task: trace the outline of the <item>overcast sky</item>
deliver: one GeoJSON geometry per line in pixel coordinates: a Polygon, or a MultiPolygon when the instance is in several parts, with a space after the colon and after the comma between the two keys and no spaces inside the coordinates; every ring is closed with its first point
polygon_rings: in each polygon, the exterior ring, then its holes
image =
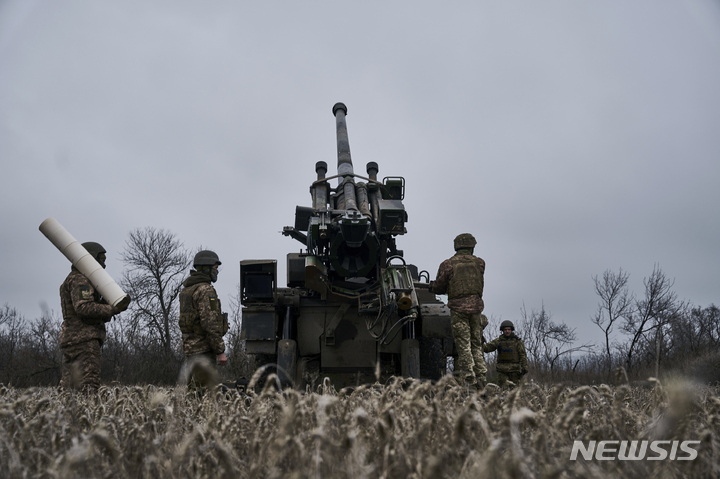
{"type": "Polygon", "coordinates": [[[130,230],[151,226],[174,232],[190,251],[202,246],[216,250],[225,265],[216,286],[225,305],[237,287],[241,259],[277,258],[283,286],[286,254],[302,245],[278,232],[294,223],[295,205],[310,206],[309,184],[315,179],[314,162],[325,160],[334,175],[337,161],[333,103],[345,102],[350,145],[356,173],[364,174],[367,161],[379,163],[379,176],[405,176],[408,234],[397,241],[406,258],[435,277],[439,263],[453,254],[452,239],[466,231],[478,238],[476,253],[487,261],[485,288],[486,314],[517,321],[524,304],[528,311],[544,306],[554,319],[575,327],[581,342],[596,341],[600,331],[588,320],[598,305],[591,277],[620,268],[630,273],[630,288],[641,296],[643,280],[657,265],[673,280],[677,296],[703,308],[720,302],[720,3],[711,0],[579,1],[207,2],[126,0],[111,2],[6,0],[0,3],[0,258],[0,304],[15,307],[30,320],[41,316],[41,302],[60,313],[58,288],[69,271],[69,263],[38,230],[39,223],[52,215],[80,241],[100,241],[108,251],[108,272],[118,280],[122,270],[121,253],[130,230]]]}

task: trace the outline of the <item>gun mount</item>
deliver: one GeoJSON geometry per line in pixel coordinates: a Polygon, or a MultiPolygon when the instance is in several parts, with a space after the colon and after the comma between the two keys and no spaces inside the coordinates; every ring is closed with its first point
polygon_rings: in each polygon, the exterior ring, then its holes
{"type": "Polygon", "coordinates": [[[302,388],[321,377],[330,377],[336,385],[344,385],[377,380],[381,376],[400,374],[407,377],[437,379],[445,372],[447,357],[454,351],[448,310],[427,288],[429,274],[406,262],[396,243],[397,237],[406,234],[407,213],[404,206],[405,180],[401,177],[387,177],[378,182],[378,165],[374,161],[366,164],[367,177],[357,175],[353,169],[346,123],[347,107],[341,102],[333,106],[337,137],[337,176],[326,177],[327,165],[323,160],[315,164],[316,179],[310,186],[312,207],[296,206],[294,226],[284,226],[282,234],[303,243],[301,252],[287,254],[287,288],[277,288],[277,264],[275,260],[241,260],[242,339],[246,341],[246,352],[254,355],[257,366],[272,364],[282,383],[302,388]],[[329,182],[336,179],[338,185],[333,189],[329,182]],[[426,276],[426,283],[420,283],[420,276],[426,276]]]}

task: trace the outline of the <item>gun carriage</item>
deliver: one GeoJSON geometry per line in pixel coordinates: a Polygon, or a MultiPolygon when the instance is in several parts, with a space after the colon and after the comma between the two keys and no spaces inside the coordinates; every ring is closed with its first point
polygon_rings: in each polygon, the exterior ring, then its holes
{"type": "Polygon", "coordinates": [[[303,244],[301,252],[287,254],[287,287],[277,287],[277,260],[244,260],[240,263],[242,316],[241,338],[245,340],[246,352],[253,355],[257,366],[271,365],[284,386],[291,385],[301,388],[319,378],[329,377],[337,387],[373,381],[392,375],[420,378],[437,379],[445,373],[447,358],[453,351],[449,309],[428,290],[429,274],[404,260],[402,251],[397,248],[396,239],[406,234],[407,213],[404,206],[405,182],[404,177],[385,177],[381,182],[377,178],[379,167],[374,161],[366,164],[367,177],[354,173],[350,150],[346,122],[347,108],[342,102],[333,106],[337,135],[337,175],[326,177],[327,164],[321,160],[314,165],[317,177],[310,187],[311,206],[296,206],[294,226],[285,226],[281,233],[303,244]],[[330,180],[338,180],[335,189],[330,186],[330,180]]]}

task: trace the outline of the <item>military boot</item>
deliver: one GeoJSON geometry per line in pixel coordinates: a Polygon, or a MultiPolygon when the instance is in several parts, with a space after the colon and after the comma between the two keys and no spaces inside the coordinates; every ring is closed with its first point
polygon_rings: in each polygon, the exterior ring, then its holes
{"type": "Polygon", "coordinates": [[[471,390],[475,390],[476,388],[477,381],[475,377],[475,376],[468,375],[463,378],[461,385],[471,390]]]}

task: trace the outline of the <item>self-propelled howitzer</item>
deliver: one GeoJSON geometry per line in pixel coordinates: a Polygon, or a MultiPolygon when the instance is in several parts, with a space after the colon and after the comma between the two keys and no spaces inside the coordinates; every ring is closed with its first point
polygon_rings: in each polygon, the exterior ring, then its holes
{"type": "Polygon", "coordinates": [[[404,206],[405,180],[401,177],[386,177],[381,181],[377,180],[378,166],[375,162],[367,163],[367,177],[355,174],[350,152],[346,122],[347,107],[339,102],[333,108],[337,133],[337,175],[326,178],[327,164],[320,160],[315,167],[317,178],[310,187],[311,207],[297,206],[294,226],[286,226],[282,233],[304,244],[301,252],[287,254],[287,288],[277,288],[277,264],[275,260],[241,260],[242,337],[245,341],[247,353],[254,355],[256,366],[276,371],[283,384],[299,387],[328,376],[337,386],[377,380],[381,376],[398,375],[436,379],[444,374],[447,360],[453,349],[448,308],[419,281],[423,275],[428,282],[429,275],[403,259],[403,252],[397,248],[396,238],[405,234],[408,216],[404,206]],[[330,180],[338,180],[335,189],[330,186],[330,180]]]}

